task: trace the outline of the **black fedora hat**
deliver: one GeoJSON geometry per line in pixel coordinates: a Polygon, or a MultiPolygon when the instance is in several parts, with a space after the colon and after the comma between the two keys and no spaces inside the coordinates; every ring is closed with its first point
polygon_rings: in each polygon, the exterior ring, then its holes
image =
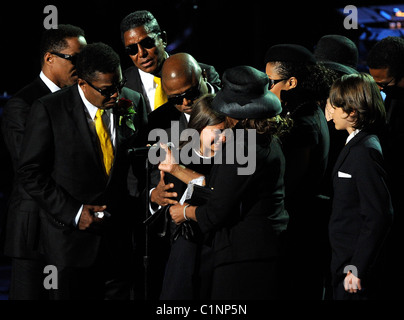
{"type": "Polygon", "coordinates": [[[268,90],[269,82],[268,76],[264,73],[250,66],[238,66],[226,70],[223,75],[222,82],[222,89],[216,95],[212,103],[212,108],[216,111],[233,118],[238,119],[254,119],[271,118],[281,113],[282,109],[280,101],[277,96],[268,90]]]}

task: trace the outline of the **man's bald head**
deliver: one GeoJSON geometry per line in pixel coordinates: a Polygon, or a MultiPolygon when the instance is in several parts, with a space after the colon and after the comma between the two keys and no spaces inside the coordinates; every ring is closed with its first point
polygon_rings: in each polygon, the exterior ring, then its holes
{"type": "MultiPolygon", "coordinates": [[[[177,96],[189,91],[192,88],[199,90],[199,96],[208,92],[207,86],[202,76],[202,69],[194,58],[190,54],[184,53],[177,53],[167,58],[164,63],[162,69],[162,87],[168,97],[177,96]]],[[[179,104],[175,104],[177,109],[182,112],[190,113],[193,104],[193,100],[184,98],[181,105],[179,104]]]]}
{"type": "Polygon", "coordinates": [[[197,62],[190,54],[184,53],[177,53],[167,58],[164,63],[162,69],[162,83],[176,79],[180,79],[191,82],[193,77],[199,78],[202,72],[201,68],[197,62]]]}

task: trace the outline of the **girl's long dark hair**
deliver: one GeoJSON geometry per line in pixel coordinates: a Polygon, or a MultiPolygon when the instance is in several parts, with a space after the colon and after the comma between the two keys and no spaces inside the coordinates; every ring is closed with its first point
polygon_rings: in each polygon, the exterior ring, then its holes
{"type": "MultiPolygon", "coordinates": [[[[218,125],[226,120],[225,116],[213,110],[211,106],[215,94],[205,94],[194,102],[191,113],[189,122],[188,127],[196,130],[199,135],[205,127],[210,126],[218,125]]],[[[181,148],[192,140],[193,137],[189,137],[189,139],[180,143],[180,148],[181,148]]]]}

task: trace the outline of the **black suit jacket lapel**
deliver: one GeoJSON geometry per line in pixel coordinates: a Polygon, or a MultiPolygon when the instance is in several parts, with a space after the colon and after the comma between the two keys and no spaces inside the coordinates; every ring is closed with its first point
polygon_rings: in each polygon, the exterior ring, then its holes
{"type": "Polygon", "coordinates": [[[348,155],[350,151],[351,148],[358,143],[365,137],[369,134],[365,133],[367,132],[361,131],[349,141],[347,145],[345,145],[338,157],[334,166],[331,177],[334,177],[338,170],[338,169],[344,161],[348,155]]]}
{"type": "Polygon", "coordinates": [[[99,167],[100,171],[104,173],[104,169],[102,161],[100,154],[99,146],[95,143],[96,139],[93,139],[93,134],[90,130],[85,111],[85,106],[79,94],[77,86],[72,87],[71,101],[67,101],[67,109],[70,113],[73,119],[77,129],[79,133],[86,150],[90,153],[93,160],[95,164],[99,167]]]}
{"type": "Polygon", "coordinates": [[[51,92],[51,91],[46,85],[40,77],[38,76],[34,81],[36,87],[38,92],[38,96],[41,97],[47,94],[50,94],[51,92]]]}
{"type": "Polygon", "coordinates": [[[125,87],[129,88],[133,90],[141,93],[143,92],[143,88],[138,68],[134,66],[133,66],[131,67],[130,67],[124,71],[124,75],[127,80],[125,87]]]}

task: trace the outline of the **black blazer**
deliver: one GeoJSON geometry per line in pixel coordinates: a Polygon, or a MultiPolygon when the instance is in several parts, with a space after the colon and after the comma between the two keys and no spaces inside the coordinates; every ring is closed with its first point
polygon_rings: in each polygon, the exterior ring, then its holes
{"type": "Polygon", "coordinates": [[[114,163],[109,178],[105,173],[99,150],[87,121],[82,101],[76,85],[38,100],[33,105],[27,125],[18,173],[25,191],[40,205],[41,235],[41,245],[48,262],[57,265],[83,267],[91,265],[99,252],[101,241],[106,245],[108,251],[119,261],[128,258],[131,242],[130,230],[132,226],[131,219],[133,213],[126,206],[128,198],[127,178],[130,164],[126,149],[138,145],[138,133],[146,126],[144,114],[146,113],[143,97],[138,93],[128,89],[121,91],[123,96],[133,101],[137,112],[133,117],[136,133],[127,127],[124,121],[119,126],[119,119],[115,115],[116,138],[114,163]],[[82,231],[75,226],[74,220],[82,204],[105,204],[111,215],[99,228],[82,231]]]}
{"type": "MultiPolygon", "coordinates": [[[[132,66],[124,71],[124,76],[127,80],[126,84],[125,86],[131,89],[140,93],[144,96],[147,96],[144,90],[140,76],[139,70],[136,66],[132,66]]],[[[221,83],[219,74],[217,72],[214,67],[203,63],[199,63],[201,69],[206,71],[207,81],[214,89],[216,93],[220,88],[221,83]]],[[[148,104],[147,108],[150,113],[153,109],[148,104]]]]}
{"type": "Polygon", "coordinates": [[[380,250],[390,226],[393,212],[391,204],[389,191],[386,185],[386,176],[379,139],[374,135],[361,131],[343,148],[336,162],[332,173],[333,185],[333,206],[329,224],[329,236],[332,249],[332,257],[331,268],[335,281],[339,281],[345,276],[343,272],[346,265],[354,265],[357,269],[359,278],[362,279],[368,276],[380,250]]]}
{"type": "Polygon", "coordinates": [[[18,166],[23,137],[24,137],[27,119],[33,102],[37,99],[51,93],[50,89],[44,83],[39,76],[35,80],[16,93],[5,105],[2,117],[2,131],[6,145],[11,157],[14,171],[14,177],[13,186],[8,205],[7,222],[5,233],[5,243],[4,252],[7,256],[29,259],[38,258],[39,225],[39,208],[33,199],[25,192],[17,175],[15,174],[18,166]]]}
{"type": "MultiPolygon", "coordinates": [[[[288,215],[284,207],[284,180],[285,160],[278,138],[273,138],[271,142],[265,136],[257,135],[256,153],[251,155],[256,158],[256,167],[254,173],[247,175],[240,175],[238,169],[246,166],[236,163],[236,148],[234,148],[234,161],[223,160],[223,164],[214,164],[207,185],[214,190],[211,197],[206,205],[201,206],[196,208],[196,217],[202,232],[215,232],[213,243],[214,257],[214,262],[216,266],[221,264],[265,259],[277,256],[279,252],[278,234],[285,230],[288,220],[288,215]]],[[[247,134],[245,134],[245,141],[241,141],[247,152],[247,134]]],[[[241,146],[236,143],[237,147],[241,146]]]]}

